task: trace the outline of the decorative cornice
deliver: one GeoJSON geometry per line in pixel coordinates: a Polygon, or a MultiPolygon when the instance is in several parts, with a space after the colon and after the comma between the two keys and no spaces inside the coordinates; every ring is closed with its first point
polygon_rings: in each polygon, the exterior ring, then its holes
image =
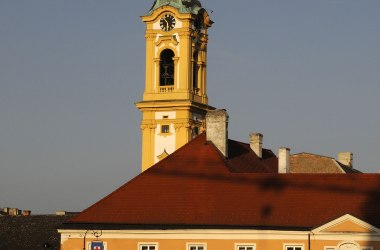
{"type": "Polygon", "coordinates": [[[141,127],[140,125],[141,130],[150,129],[156,129],[157,125],[155,124],[141,124],[141,127]]]}
{"type": "Polygon", "coordinates": [[[178,33],[179,35],[179,37],[183,37],[187,38],[191,36],[191,31],[182,31],[178,33]]]}
{"type": "Polygon", "coordinates": [[[173,43],[172,44],[176,46],[179,44],[179,43],[175,35],[171,36],[161,36],[159,37],[157,42],[155,43],[157,47],[158,46],[162,43],[165,42],[173,43]]]}
{"type": "Polygon", "coordinates": [[[157,37],[157,33],[146,33],[145,36],[146,39],[149,40],[153,40],[157,37]]]}
{"type": "Polygon", "coordinates": [[[174,126],[175,130],[177,130],[183,128],[190,128],[191,126],[190,122],[182,122],[180,123],[175,123],[174,126]]]}

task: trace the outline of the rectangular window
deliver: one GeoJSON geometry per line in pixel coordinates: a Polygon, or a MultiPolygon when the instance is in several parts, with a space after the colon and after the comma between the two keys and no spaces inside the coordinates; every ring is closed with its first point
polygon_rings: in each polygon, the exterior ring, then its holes
{"type": "Polygon", "coordinates": [[[161,128],[161,133],[169,133],[169,125],[162,125],[161,128]]]}
{"type": "Polygon", "coordinates": [[[156,250],[158,249],[156,244],[140,244],[139,246],[139,250],[156,250]]]}
{"type": "Polygon", "coordinates": [[[206,248],[204,244],[188,244],[187,250],[206,250],[206,248]]]}
{"type": "Polygon", "coordinates": [[[285,245],[285,250],[303,250],[303,246],[298,245],[300,246],[294,245],[287,245],[286,247],[285,245]]]}
{"type": "Polygon", "coordinates": [[[255,250],[255,245],[251,244],[245,244],[243,245],[240,244],[236,245],[236,250],[255,250]]]}

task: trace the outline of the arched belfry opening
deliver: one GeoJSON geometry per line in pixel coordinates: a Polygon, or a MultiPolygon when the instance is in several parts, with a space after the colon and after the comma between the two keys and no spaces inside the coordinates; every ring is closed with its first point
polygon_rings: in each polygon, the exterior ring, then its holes
{"type": "Polygon", "coordinates": [[[174,53],[171,49],[166,49],[161,52],[160,59],[160,81],[159,85],[162,86],[169,86],[174,85],[174,63],[173,56],[174,58],[174,53]]]}

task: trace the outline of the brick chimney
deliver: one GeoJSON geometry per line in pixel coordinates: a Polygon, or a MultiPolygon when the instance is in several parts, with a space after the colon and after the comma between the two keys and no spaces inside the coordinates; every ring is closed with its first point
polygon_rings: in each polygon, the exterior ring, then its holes
{"type": "Polygon", "coordinates": [[[255,153],[259,158],[262,158],[262,147],[263,135],[259,133],[250,133],[249,138],[250,136],[250,147],[255,153]]]}
{"type": "Polygon", "coordinates": [[[339,153],[338,154],[338,161],[344,165],[348,166],[352,168],[353,166],[353,153],[351,152],[341,152],[339,153]]]}
{"type": "Polygon", "coordinates": [[[278,171],[280,174],[289,173],[290,173],[290,149],[285,147],[281,147],[279,150],[278,163],[278,171]]]}
{"type": "Polygon", "coordinates": [[[207,112],[206,117],[206,140],[212,142],[227,159],[228,155],[228,119],[229,117],[227,111],[223,109],[219,109],[215,110],[211,110],[207,112]]]}

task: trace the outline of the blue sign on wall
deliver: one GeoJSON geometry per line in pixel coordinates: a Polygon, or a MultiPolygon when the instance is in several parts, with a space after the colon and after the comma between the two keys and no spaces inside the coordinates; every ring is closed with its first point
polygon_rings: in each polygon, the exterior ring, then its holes
{"type": "Polygon", "coordinates": [[[95,242],[91,242],[91,250],[104,250],[104,246],[102,241],[93,241],[95,242]]]}

